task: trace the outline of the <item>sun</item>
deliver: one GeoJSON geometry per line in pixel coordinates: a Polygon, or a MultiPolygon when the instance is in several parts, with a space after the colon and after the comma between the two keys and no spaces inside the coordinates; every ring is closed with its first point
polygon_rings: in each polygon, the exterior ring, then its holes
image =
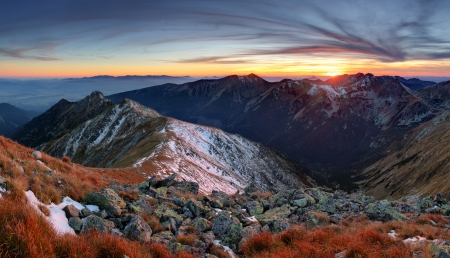
{"type": "Polygon", "coordinates": [[[331,76],[332,77],[342,74],[340,72],[334,71],[330,71],[326,73],[326,76],[331,76]]]}

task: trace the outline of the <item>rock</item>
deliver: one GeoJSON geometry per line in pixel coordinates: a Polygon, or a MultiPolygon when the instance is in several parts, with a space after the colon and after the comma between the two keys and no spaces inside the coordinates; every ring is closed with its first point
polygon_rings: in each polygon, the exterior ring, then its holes
{"type": "MultiPolygon", "coordinates": [[[[242,238],[242,225],[240,224],[232,224],[229,231],[228,232],[223,240],[223,244],[226,246],[231,246],[229,247],[235,246],[237,245],[242,238]]],[[[234,249],[238,249],[235,247],[234,247],[234,249]]]]}
{"type": "Polygon", "coordinates": [[[202,203],[192,198],[187,201],[186,202],[184,206],[188,208],[192,214],[196,217],[200,216],[201,214],[205,214],[207,213],[209,209],[205,207],[202,203]]]}
{"type": "Polygon", "coordinates": [[[273,221],[278,220],[282,220],[286,218],[290,215],[291,211],[291,209],[289,205],[285,205],[283,206],[274,208],[267,211],[263,214],[255,216],[258,221],[263,225],[265,225],[273,221]]]}
{"type": "Polygon", "coordinates": [[[7,188],[7,182],[6,178],[5,178],[1,176],[0,177],[0,188],[3,188],[1,189],[6,190],[7,188]]]}
{"type": "Polygon", "coordinates": [[[326,213],[320,213],[312,211],[308,211],[305,215],[306,219],[306,224],[308,228],[320,227],[323,226],[328,225],[330,220],[326,213]]]}
{"type": "Polygon", "coordinates": [[[293,206],[296,206],[302,208],[307,206],[314,205],[316,202],[314,198],[309,195],[305,194],[304,193],[303,198],[302,198],[290,201],[293,206]]]}
{"type": "Polygon", "coordinates": [[[248,202],[247,202],[246,206],[245,206],[250,215],[253,216],[262,214],[264,211],[263,205],[260,202],[256,201],[250,201],[248,202]]]}
{"type": "Polygon", "coordinates": [[[192,223],[193,225],[198,231],[203,232],[204,232],[211,229],[212,227],[212,223],[207,220],[203,218],[195,218],[192,223]]]}
{"type": "Polygon", "coordinates": [[[180,192],[183,193],[190,193],[196,195],[198,195],[199,188],[199,184],[195,182],[182,181],[180,182],[175,182],[171,185],[174,187],[180,192]]]}
{"type": "Polygon", "coordinates": [[[174,174],[173,174],[166,178],[161,181],[157,182],[154,186],[155,188],[166,187],[170,186],[173,182],[175,179],[177,175],[175,172],[174,174]]]}
{"type": "Polygon", "coordinates": [[[446,202],[445,198],[443,194],[439,192],[439,194],[438,192],[434,199],[434,203],[435,201],[436,203],[441,204],[446,203],[446,202]]]}
{"type": "Polygon", "coordinates": [[[393,220],[401,221],[405,219],[405,217],[401,214],[394,210],[393,208],[387,200],[384,200],[368,204],[365,208],[365,212],[366,214],[370,219],[377,220],[385,222],[393,220]]]}
{"type": "Polygon", "coordinates": [[[211,208],[217,208],[221,209],[223,208],[223,204],[218,200],[210,200],[208,203],[211,208]]]}
{"type": "Polygon", "coordinates": [[[65,213],[67,218],[76,217],[80,217],[81,213],[74,205],[70,204],[71,205],[66,205],[63,209],[63,210],[65,213]]]}
{"type": "Polygon", "coordinates": [[[229,197],[225,192],[221,191],[219,191],[213,190],[211,196],[215,198],[222,199],[220,200],[228,199],[229,197]]]}
{"type": "Polygon", "coordinates": [[[116,228],[114,228],[111,230],[111,234],[114,235],[121,237],[125,236],[124,235],[121,231],[116,228]]]}
{"type": "Polygon", "coordinates": [[[175,237],[173,233],[169,231],[164,231],[157,233],[151,236],[151,238],[153,242],[165,245],[169,245],[170,241],[175,238],[175,237]]]}
{"type": "Polygon", "coordinates": [[[79,233],[81,230],[83,225],[83,221],[78,217],[70,217],[68,221],[69,226],[77,233],[79,233]]]}
{"type": "Polygon", "coordinates": [[[150,187],[151,186],[152,186],[155,180],[155,177],[152,177],[142,183],[138,185],[137,189],[141,192],[146,193],[150,187]]]}
{"type": "Polygon", "coordinates": [[[143,243],[147,243],[151,241],[151,238],[152,230],[150,227],[144,220],[141,216],[137,215],[128,223],[128,225],[124,228],[123,232],[125,236],[126,237],[133,240],[136,240],[143,243]]]}
{"type": "Polygon", "coordinates": [[[222,240],[223,240],[230,230],[234,222],[230,217],[229,213],[225,211],[221,211],[214,219],[212,227],[212,231],[216,237],[222,240]]]}
{"type": "Polygon", "coordinates": [[[124,226],[121,219],[119,218],[110,218],[109,220],[114,223],[115,227],[119,229],[123,229],[124,226]]]}
{"type": "Polygon", "coordinates": [[[34,151],[32,154],[35,159],[38,160],[42,160],[43,158],[42,153],[39,151],[34,151]]]}
{"type": "Polygon", "coordinates": [[[86,196],[85,200],[87,203],[97,205],[100,209],[105,210],[108,214],[108,215],[112,217],[116,217],[120,216],[121,213],[123,208],[125,208],[126,204],[112,189],[107,189],[102,193],[95,192],[91,193],[90,193],[86,196]]]}
{"type": "Polygon", "coordinates": [[[175,219],[179,225],[183,220],[184,219],[173,210],[171,208],[164,204],[162,204],[158,206],[158,207],[154,212],[155,215],[159,217],[162,221],[166,221],[170,219],[171,218],[175,219]]]}
{"type": "Polygon", "coordinates": [[[80,213],[81,213],[81,217],[89,217],[87,216],[92,215],[92,212],[87,208],[83,208],[85,209],[82,209],[80,213]]]}
{"type": "Polygon", "coordinates": [[[110,221],[101,218],[95,215],[90,215],[83,220],[83,224],[81,232],[86,232],[90,230],[96,230],[107,233],[111,231],[114,227],[114,223],[110,221]]]}

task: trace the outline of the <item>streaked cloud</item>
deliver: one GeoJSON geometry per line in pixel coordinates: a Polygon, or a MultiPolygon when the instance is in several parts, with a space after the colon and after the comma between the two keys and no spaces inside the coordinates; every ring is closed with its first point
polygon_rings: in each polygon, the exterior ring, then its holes
{"type": "MultiPolygon", "coordinates": [[[[422,65],[431,66],[437,60],[450,60],[450,21],[447,17],[450,10],[450,2],[443,0],[380,0],[375,2],[354,0],[319,0],[315,1],[299,0],[278,1],[274,0],[215,0],[119,1],[68,0],[64,1],[12,1],[3,3],[0,12],[0,63],[15,61],[27,61],[39,63],[39,61],[63,61],[67,69],[81,69],[90,61],[90,67],[113,67],[116,72],[121,66],[142,71],[146,65],[149,73],[171,63],[178,69],[184,65],[203,64],[217,67],[204,75],[209,75],[218,69],[226,73],[253,69],[258,70],[275,66],[283,70],[295,71],[297,67],[292,65],[297,60],[309,60],[313,62],[324,62],[328,60],[341,60],[342,68],[346,64],[365,63],[354,60],[371,60],[391,68],[397,63],[406,63],[420,60],[422,65]]],[[[442,70],[434,70],[445,72],[445,65],[439,63],[442,70]]]]}

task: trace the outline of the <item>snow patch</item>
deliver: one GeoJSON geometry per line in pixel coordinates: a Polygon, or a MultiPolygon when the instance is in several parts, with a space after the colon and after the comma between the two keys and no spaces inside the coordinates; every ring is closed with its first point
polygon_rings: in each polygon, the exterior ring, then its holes
{"type": "Polygon", "coordinates": [[[227,246],[224,246],[219,243],[222,241],[218,240],[214,240],[214,244],[217,245],[222,246],[229,254],[232,258],[235,258],[236,257],[232,249],[227,246]]]}
{"type": "Polygon", "coordinates": [[[92,212],[99,212],[100,210],[98,206],[96,205],[86,205],[86,208],[90,210],[92,212]]]}
{"type": "Polygon", "coordinates": [[[25,192],[26,197],[29,204],[46,219],[48,220],[58,234],[62,235],[67,233],[75,235],[74,231],[69,225],[64,211],[57,205],[53,204],[53,203],[49,205],[45,205],[38,200],[33,192],[30,190],[25,192]],[[38,207],[40,205],[45,206],[49,209],[50,213],[48,217],[43,214],[38,207]]]}

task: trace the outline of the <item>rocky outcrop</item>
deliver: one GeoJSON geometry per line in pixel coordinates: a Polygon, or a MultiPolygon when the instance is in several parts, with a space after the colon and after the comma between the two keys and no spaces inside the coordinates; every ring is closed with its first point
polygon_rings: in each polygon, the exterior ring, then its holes
{"type": "MultiPolygon", "coordinates": [[[[256,192],[249,188],[242,194],[229,195],[216,190],[210,195],[193,197],[192,193],[186,194],[187,185],[193,185],[188,182],[176,181],[176,174],[162,180],[152,178],[139,185],[113,185],[101,192],[89,193],[85,199],[88,204],[97,204],[101,211],[88,213],[85,209],[69,219],[69,224],[77,233],[92,230],[107,232],[145,243],[154,242],[169,246],[173,251],[182,250],[197,254],[202,257],[208,257],[208,246],[213,245],[215,240],[237,252],[247,240],[262,232],[278,233],[297,225],[302,225],[309,229],[337,223],[349,217],[366,217],[370,219],[384,222],[409,219],[401,213],[415,213],[414,219],[424,213],[438,213],[450,215],[450,205],[442,193],[435,196],[413,196],[392,202],[385,200],[378,201],[372,197],[357,193],[349,194],[338,192],[331,193],[319,188],[296,189],[281,191],[273,195],[256,192]],[[124,201],[116,192],[137,190],[141,193],[136,201],[124,201]],[[121,211],[113,213],[111,207],[121,211]]],[[[444,250],[436,246],[436,252],[444,250]]],[[[73,213],[68,213],[68,218],[73,213]]]]}

